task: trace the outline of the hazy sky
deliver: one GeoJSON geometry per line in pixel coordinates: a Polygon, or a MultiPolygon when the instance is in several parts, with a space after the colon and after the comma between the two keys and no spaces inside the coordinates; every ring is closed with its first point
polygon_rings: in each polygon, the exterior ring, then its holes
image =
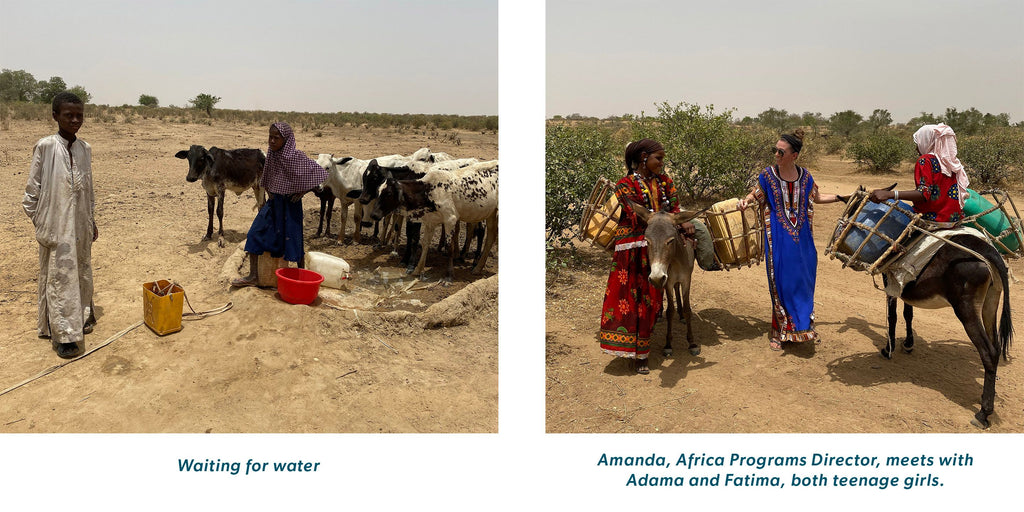
{"type": "Polygon", "coordinates": [[[0,68],[29,71],[38,81],[60,75],[69,86],[83,85],[97,104],[136,104],[141,93],[156,96],[162,105],[182,105],[201,92],[221,97],[219,108],[322,112],[357,111],[400,113],[498,114],[498,0],[426,0],[324,1],[204,0],[155,1],[99,0],[88,2],[61,0],[0,0],[0,68]]]}
{"type": "Polygon", "coordinates": [[[1024,0],[914,0],[804,1],[765,2],[760,0],[686,1],[655,0],[607,1],[547,0],[547,116],[577,113],[595,116],[656,113],[655,102],[690,103],[737,109],[734,117],[755,116],[772,106],[792,113],[819,112],[826,116],[850,108],[867,117],[876,108],[888,109],[896,122],[904,122],[924,111],[941,114],[948,107],[1009,114],[1014,122],[1024,120],[1024,0]]]}

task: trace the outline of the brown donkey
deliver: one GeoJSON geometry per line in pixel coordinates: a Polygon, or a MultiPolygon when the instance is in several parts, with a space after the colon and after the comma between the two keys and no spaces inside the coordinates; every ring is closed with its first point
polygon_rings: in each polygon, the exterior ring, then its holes
{"type": "Polygon", "coordinates": [[[644,233],[651,270],[649,281],[656,288],[666,292],[665,297],[668,307],[665,317],[667,321],[666,343],[662,353],[666,357],[672,355],[672,319],[674,310],[678,310],[680,320],[686,324],[686,336],[690,353],[695,356],[700,354],[700,347],[694,342],[692,332],[690,297],[690,286],[695,257],[693,243],[680,235],[676,225],[689,221],[694,216],[693,212],[666,213],[662,212],[652,212],[645,207],[627,198],[630,207],[647,226],[644,233]],[[675,291],[675,303],[668,294],[667,290],[675,291]]]}

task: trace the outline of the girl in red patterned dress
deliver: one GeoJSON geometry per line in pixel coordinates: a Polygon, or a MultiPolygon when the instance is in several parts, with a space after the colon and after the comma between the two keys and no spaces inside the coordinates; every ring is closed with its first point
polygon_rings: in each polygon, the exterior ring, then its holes
{"type": "Polygon", "coordinates": [[[914,134],[913,139],[921,156],[915,165],[914,176],[916,188],[912,190],[901,191],[875,190],[868,196],[870,200],[877,203],[890,199],[911,201],[915,211],[922,214],[922,218],[938,224],[942,227],[951,227],[963,218],[963,204],[966,199],[969,180],[963,167],[957,157],[956,137],[951,127],[941,123],[937,125],[925,125],[914,134]]]}
{"type": "MultiPolygon", "coordinates": [[[[651,139],[643,139],[627,145],[624,158],[628,169],[627,175],[618,181],[614,192],[623,210],[614,237],[614,254],[613,267],[609,277],[602,308],[599,339],[602,350],[615,356],[634,359],[637,373],[649,374],[647,359],[650,349],[650,338],[656,318],[662,307],[662,293],[648,282],[650,271],[643,226],[625,200],[627,198],[654,211],[679,212],[679,205],[675,187],[671,178],[663,174],[665,151],[661,144],[651,139]]],[[[682,230],[692,236],[695,230],[691,223],[684,223],[682,230]]]]}

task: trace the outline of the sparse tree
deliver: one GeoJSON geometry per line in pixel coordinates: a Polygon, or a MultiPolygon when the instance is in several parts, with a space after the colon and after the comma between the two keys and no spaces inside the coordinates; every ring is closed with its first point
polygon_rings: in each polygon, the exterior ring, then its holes
{"type": "Polygon", "coordinates": [[[848,138],[859,125],[864,118],[856,112],[851,110],[836,112],[829,119],[829,124],[831,131],[848,138]]]}
{"type": "Polygon", "coordinates": [[[953,129],[959,136],[973,135],[979,132],[983,124],[984,115],[979,111],[973,107],[961,112],[952,106],[946,109],[943,121],[953,129]]]}
{"type": "Polygon", "coordinates": [[[90,103],[91,99],[91,95],[80,85],[76,85],[67,90],[80,98],[85,104],[90,103]]]}
{"type": "Polygon", "coordinates": [[[915,128],[928,124],[938,124],[942,120],[938,117],[931,113],[921,112],[919,116],[913,118],[908,121],[908,125],[915,128]]]}
{"type": "Polygon", "coordinates": [[[808,111],[803,113],[800,117],[802,125],[812,128],[816,133],[819,126],[826,124],[828,120],[824,118],[820,112],[815,112],[813,113],[808,111]]]}
{"type": "Polygon", "coordinates": [[[1000,127],[1006,127],[1010,126],[1010,117],[1008,113],[1001,113],[997,115],[986,113],[983,118],[983,123],[985,128],[1000,127]]]}
{"type": "Polygon", "coordinates": [[[60,77],[54,76],[47,81],[39,80],[36,86],[36,90],[33,101],[37,103],[47,104],[51,102],[56,95],[61,92],[67,90],[67,86],[64,80],[60,77]]]}
{"type": "Polygon", "coordinates": [[[17,70],[3,69],[0,73],[0,101],[20,101],[24,102],[31,101],[36,90],[37,83],[33,75],[23,70],[17,70]]]}
{"type": "Polygon", "coordinates": [[[788,128],[789,120],[790,116],[786,110],[782,109],[769,108],[758,115],[757,120],[758,123],[779,133],[781,133],[788,128]]]}
{"type": "Polygon", "coordinates": [[[221,100],[221,98],[205,93],[201,93],[194,98],[187,101],[193,106],[191,107],[202,110],[205,110],[208,115],[212,116],[213,107],[221,100]]]}
{"type": "Polygon", "coordinates": [[[138,98],[138,103],[143,106],[152,107],[158,107],[159,103],[158,99],[154,96],[143,94],[138,98]]]}
{"type": "Polygon", "coordinates": [[[889,126],[892,122],[891,114],[886,109],[875,109],[867,120],[867,124],[871,127],[873,131],[877,131],[881,128],[889,126]]]}

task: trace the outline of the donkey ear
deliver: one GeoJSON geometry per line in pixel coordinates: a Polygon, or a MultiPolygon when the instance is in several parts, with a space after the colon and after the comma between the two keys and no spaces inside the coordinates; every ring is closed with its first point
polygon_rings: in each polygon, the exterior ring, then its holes
{"type": "Polygon", "coordinates": [[[645,223],[647,223],[650,216],[651,216],[652,212],[643,205],[638,203],[627,197],[625,197],[626,205],[633,211],[635,215],[639,218],[645,223]]]}
{"type": "Polygon", "coordinates": [[[700,212],[696,211],[684,210],[681,211],[673,214],[673,223],[678,225],[685,222],[689,222],[697,216],[700,212]]]}

